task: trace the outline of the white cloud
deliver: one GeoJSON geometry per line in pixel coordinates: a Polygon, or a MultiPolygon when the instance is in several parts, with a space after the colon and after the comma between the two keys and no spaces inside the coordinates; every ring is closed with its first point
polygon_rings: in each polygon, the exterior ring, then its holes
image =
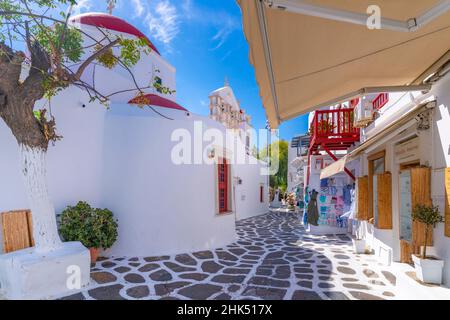
{"type": "Polygon", "coordinates": [[[214,48],[211,50],[216,50],[223,46],[227,40],[230,34],[239,28],[239,23],[234,19],[229,16],[225,15],[221,17],[222,25],[220,25],[218,30],[214,36],[210,39],[216,44],[214,48]]]}
{"type": "Polygon", "coordinates": [[[136,17],[141,17],[143,14],[145,10],[145,9],[141,0],[131,0],[132,4],[134,8],[134,12],[136,17]]]}
{"type": "Polygon", "coordinates": [[[73,7],[72,11],[72,15],[78,14],[82,11],[85,10],[89,10],[91,9],[93,5],[91,1],[92,0],[78,0],[76,5],[74,6],[73,7]]]}
{"type": "Polygon", "coordinates": [[[167,45],[169,45],[179,32],[179,18],[177,10],[175,6],[171,4],[168,0],[164,0],[159,2],[156,6],[154,10],[150,10],[145,19],[146,23],[147,23],[151,33],[151,37],[156,39],[167,45]]]}
{"type": "Polygon", "coordinates": [[[216,50],[220,48],[226,41],[228,37],[233,30],[229,28],[223,28],[219,30],[218,31],[212,38],[212,41],[217,43],[215,47],[211,50],[216,50]]]}

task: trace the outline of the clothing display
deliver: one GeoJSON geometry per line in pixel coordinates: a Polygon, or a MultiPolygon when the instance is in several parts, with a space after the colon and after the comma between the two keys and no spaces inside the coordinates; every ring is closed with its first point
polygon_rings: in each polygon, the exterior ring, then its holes
{"type": "Polygon", "coordinates": [[[304,195],[304,208],[303,221],[303,225],[306,226],[308,225],[307,214],[307,210],[309,202],[309,189],[310,188],[306,187],[304,195]]]}
{"type": "Polygon", "coordinates": [[[307,219],[308,223],[314,226],[318,226],[319,214],[318,208],[317,201],[318,192],[315,190],[313,190],[310,197],[310,201],[308,205],[307,215],[307,219]]]}
{"type": "Polygon", "coordinates": [[[351,196],[351,192],[354,188],[352,187],[354,186],[348,185],[343,188],[343,198],[346,205],[351,205],[352,201],[351,196]]]}
{"type": "Polygon", "coordinates": [[[321,180],[321,187],[318,196],[318,210],[319,214],[318,225],[329,226],[343,228],[347,228],[348,224],[348,218],[349,214],[345,214],[351,211],[352,205],[354,205],[354,185],[345,185],[341,179],[325,179],[321,180]]]}

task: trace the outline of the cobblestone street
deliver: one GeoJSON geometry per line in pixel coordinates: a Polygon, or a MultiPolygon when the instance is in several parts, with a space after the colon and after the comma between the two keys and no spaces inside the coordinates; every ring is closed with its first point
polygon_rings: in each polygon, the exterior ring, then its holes
{"type": "Polygon", "coordinates": [[[221,249],[174,256],[118,258],[100,260],[92,270],[92,285],[81,293],[70,296],[63,299],[227,299],[292,299],[302,300],[325,299],[391,299],[396,297],[398,289],[396,278],[387,267],[379,264],[372,255],[353,255],[351,239],[347,236],[337,235],[314,236],[305,232],[297,217],[292,214],[280,213],[271,213],[237,222],[238,240],[233,244],[221,249]]]}

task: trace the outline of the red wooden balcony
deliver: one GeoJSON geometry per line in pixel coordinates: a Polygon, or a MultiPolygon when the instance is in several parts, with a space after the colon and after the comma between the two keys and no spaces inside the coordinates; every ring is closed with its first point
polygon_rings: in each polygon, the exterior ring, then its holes
{"type": "Polygon", "coordinates": [[[340,109],[338,110],[326,110],[316,111],[310,130],[311,137],[310,150],[312,152],[316,152],[320,150],[346,150],[355,143],[360,141],[360,129],[353,126],[354,114],[353,109],[340,109]]]}

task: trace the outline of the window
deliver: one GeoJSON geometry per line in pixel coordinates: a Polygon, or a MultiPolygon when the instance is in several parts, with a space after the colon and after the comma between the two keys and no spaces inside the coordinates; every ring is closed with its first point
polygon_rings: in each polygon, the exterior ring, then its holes
{"type": "Polygon", "coordinates": [[[228,165],[226,159],[219,159],[218,170],[218,195],[219,213],[221,214],[229,212],[228,197],[228,165]]]}
{"type": "Polygon", "coordinates": [[[264,201],[264,186],[260,186],[260,202],[263,203],[264,201]]]}

